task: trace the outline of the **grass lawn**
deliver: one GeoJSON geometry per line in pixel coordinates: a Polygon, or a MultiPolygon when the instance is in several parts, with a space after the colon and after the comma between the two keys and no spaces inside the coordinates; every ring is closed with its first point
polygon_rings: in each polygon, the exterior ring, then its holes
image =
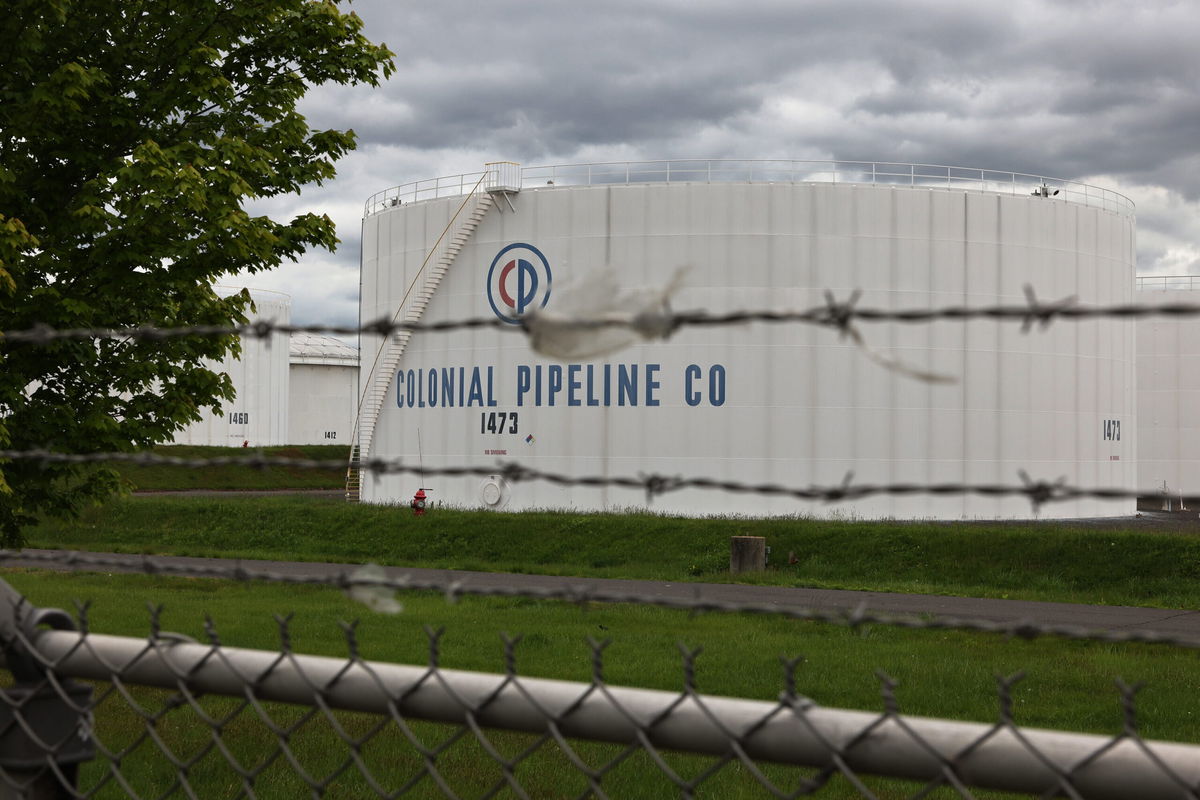
{"type": "MultiPolygon", "coordinates": [[[[403,594],[404,611],[394,617],[376,614],[331,589],[161,577],[8,570],[3,576],[38,605],[71,608],[73,599],[89,599],[92,631],[144,637],[149,627],[146,603],[165,604],[161,627],[204,639],[204,616],[210,614],[225,645],[276,650],[280,634],[272,616],[294,613],[290,637],[297,652],[340,656],[347,653],[338,620],[361,619],[357,633],[365,659],[426,664],[429,648],[424,626],[446,627],[440,648],[443,667],[504,672],[500,631],[525,635],[516,655],[520,675],[590,681],[592,665],[586,637],[613,640],[605,652],[606,682],[676,691],[684,684],[677,643],[705,647],[696,664],[701,692],[770,700],[783,688],[778,656],[804,655],[797,689],[824,706],[882,710],[876,669],[899,680],[897,694],[903,713],[990,722],[998,715],[994,676],[1028,672],[1014,692],[1014,713],[1020,725],[1113,734],[1121,731],[1122,715],[1113,680],[1147,681],[1139,697],[1139,718],[1145,738],[1199,742],[1196,654],[1159,646],[1013,640],[976,634],[874,627],[857,632],[836,626],[733,614],[690,615],[656,608],[594,605],[586,609],[546,601],[467,598],[453,605],[428,592],[403,594]]],[[[266,764],[254,789],[261,798],[310,795],[286,757],[275,757],[280,736],[239,700],[208,697],[201,701],[208,714],[229,715],[220,738],[245,766],[266,764]]],[[[133,747],[120,769],[142,796],[156,796],[170,787],[177,774],[145,734],[148,724],[115,692],[98,709],[96,731],[108,748],[133,747]]],[[[154,725],[155,735],[181,759],[198,758],[185,774],[197,797],[234,796],[241,783],[213,744],[212,730],[185,707],[168,713],[154,725]]],[[[269,704],[264,708],[276,725],[298,725],[287,740],[298,761],[317,778],[336,772],[350,753],[321,713],[304,723],[301,709],[269,704]]],[[[456,792],[475,797],[503,775],[470,732],[436,757],[436,766],[456,792]]],[[[421,771],[422,757],[393,724],[361,748],[363,762],[393,791],[421,771]]],[[[515,769],[517,778],[532,797],[574,796],[585,788],[584,780],[551,743],[515,769]]],[[[601,784],[612,797],[650,798],[679,795],[646,756],[637,754],[614,768],[601,784]]],[[[767,797],[741,766],[727,766],[698,794],[703,798],[767,797]]],[[[332,782],[328,797],[367,797],[368,788],[352,766],[332,782]]],[[[411,734],[432,749],[452,736],[455,728],[414,722],[411,734]]],[[[370,715],[337,713],[348,737],[365,735],[378,720],[370,715]]],[[[582,757],[594,766],[618,755],[620,747],[587,743],[578,747],[582,757]]],[[[524,734],[492,734],[497,749],[511,756],[535,741],[524,734]]],[[[711,759],[673,755],[667,761],[690,777],[712,764],[711,759]]],[[[167,692],[134,688],[131,697],[151,711],[161,710],[167,692]]],[[[908,796],[914,786],[868,780],[881,797],[908,796]]],[[[91,788],[107,774],[104,760],[86,766],[81,787],[91,788]]],[[[767,775],[793,789],[800,771],[768,765],[767,775]]],[[[821,797],[857,797],[843,781],[821,797]]],[[[412,796],[441,797],[425,777],[412,796]]],[[[111,782],[97,796],[116,794],[111,782]]]]}
{"type": "MultiPolygon", "coordinates": [[[[343,489],[345,484],[345,466],[332,470],[319,470],[289,467],[271,467],[260,469],[249,469],[235,465],[198,467],[144,466],[116,463],[115,468],[139,491],[190,490],[271,490],[294,489],[343,489]]],[[[347,462],[349,450],[345,445],[308,445],[253,448],[235,448],[177,445],[163,445],[151,450],[156,455],[187,459],[243,458],[261,456],[323,461],[328,460],[347,462]]]]}
{"type": "Polygon", "coordinates": [[[646,514],[498,513],[438,509],[419,519],[402,507],[349,504],[338,498],[291,496],[137,497],[112,502],[74,521],[48,520],[29,531],[29,546],[101,551],[347,562],[596,577],[727,581],[729,537],[736,534],[763,535],[772,549],[771,569],[743,581],[781,585],[1179,608],[1200,608],[1200,536],[1194,533],[1088,527],[1064,523],[972,524],[772,519],[679,518],[646,514]]]}

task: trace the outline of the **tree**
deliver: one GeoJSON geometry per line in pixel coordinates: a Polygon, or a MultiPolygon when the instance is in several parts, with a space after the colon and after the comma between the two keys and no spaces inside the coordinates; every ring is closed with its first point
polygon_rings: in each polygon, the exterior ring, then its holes
{"type": "MultiPolygon", "coordinates": [[[[353,131],[312,130],[295,107],[309,88],[323,84],[375,84],[392,72],[391,52],[363,37],[361,20],[331,0],[8,0],[0,17],[0,247],[0,331],[30,328],[225,325],[244,322],[249,296],[218,297],[211,285],[222,276],[270,269],[316,245],[332,249],[338,241],[330,218],[307,213],[285,222],[246,213],[246,201],[289,193],[334,177],[334,161],[354,147],[353,131]]],[[[237,348],[236,338],[202,338],[61,340],[47,345],[0,341],[0,449],[45,449],[79,453],[136,450],[165,440],[233,393],[230,379],[203,366],[237,348]]],[[[0,538],[6,546],[20,543],[22,529],[40,513],[71,513],[121,488],[112,468],[0,461],[0,538]]]]}

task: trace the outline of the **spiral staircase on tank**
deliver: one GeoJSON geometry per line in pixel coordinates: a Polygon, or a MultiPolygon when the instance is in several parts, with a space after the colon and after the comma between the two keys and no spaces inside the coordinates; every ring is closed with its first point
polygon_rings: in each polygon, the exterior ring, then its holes
{"type": "MultiPolygon", "coordinates": [[[[484,182],[491,174],[485,173],[467,195],[427,255],[392,318],[392,324],[419,322],[442,279],[489,210],[495,204],[492,187],[484,189],[484,182]]],[[[412,336],[412,331],[404,330],[394,333],[384,340],[367,375],[351,439],[351,448],[346,477],[346,499],[353,502],[361,500],[362,464],[370,453],[375,427],[401,359],[412,336]]]]}

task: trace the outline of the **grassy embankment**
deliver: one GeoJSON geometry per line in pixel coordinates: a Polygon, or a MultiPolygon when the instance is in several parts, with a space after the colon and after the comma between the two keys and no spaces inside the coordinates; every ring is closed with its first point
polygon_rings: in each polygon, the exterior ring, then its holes
{"type": "Polygon", "coordinates": [[[499,513],[436,510],[419,519],[404,508],[348,504],[333,497],[144,497],[119,500],[71,522],[48,520],[30,531],[30,546],[99,551],[352,562],[578,576],[713,581],[728,580],[728,539],[733,534],[764,535],[772,549],[771,569],[746,581],[784,585],[1182,608],[1200,608],[1200,538],[1193,534],[1087,528],[1073,524],[983,525],[771,519],[677,518],[644,514],[499,513]],[[788,552],[795,553],[796,564],[787,564],[788,552]]]}
{"type": "MultiPolygon", "coordinates": [[[[278,629],[270,615],[294,612],[291,641],[298,652],[342,656],[347,652],[337,621],[362,618],[357,633],[365,659],[426,664],[429,648],[423,625],[447,627],[440,649],[443,667],[504,672],[500,631],[525,634],[516,654],[520,675],[590,681],[592,664],[585,637],[614,639],[605,654],[607,682],[676,691],[683,681],[676,641],[705,648],[696,665],[699,691],[773,701],[782,687],[779,654],[806,656],[798,674],[798,690],[826,706],[881,710],[876,668],[899,680],[897,695],[904,713],[992,722],[996,715],[995,674],[1029,673],[1014,691],[1014,715],[1021,725],[1116,734],[1123,724],[1114,677],[1148,682],[1139,696],[1139,719],[1144,737],[1198,742],[1195,654],[1163,647],[1018,640],[941,631],[908,631],[878,627],[860,630],[743,615],[711,614],[697,616],[647,607],[571,605],[530,600],[466,599],[451,606],[439,595],[407,594],[399,616],[379,616],[330,589],[142,576],[13,572],[5,576],[37,605],[71,607],[71,598],[90,598],[93,631],[144,637],[148,630],[146,602],[165,603],[162,627],[206,640],[202,618],[211,615],[226,646],[278,648],[278,629]]],[[[461,796],[476,796],[503,775],[470,733],[437,758],[438,770],[461,796]]],[[[551,743],[515,770],[521,784],[532,797],[576,796],[585,788],[584,780],[551,743]]],[[[363,751],[364,762],[392,790],[421,769],[421,757],[393,725],[363,751]]],[[[334,772],[349,753],[320,715],[290,737],[289,746],[306,769],[318,777],[334,772]]],[[[610,797],[652,798],[678,795],[644,754],[624,760],[602,783],[610,797]]],[[[276,736],[247,708],[223,728],[222,741],[246,766],[263,762],[275,749],[276,736]]],[[[160,793],[173,783],[175,771],[148,741],[123,759],[121,771],[144,796],[160,793]]],[[[211,745],[211,729],[183,707],[155,723],[155,734],[179,756],[188,757],[211,745]]],[[[96,729],[109,749],[124,747],[146,732],[146,724],[113,692],[98,711],[96,729]]],[[[187,772],[197,797],[231,796],[240,783],[215,749],[187,772]]],[[[741,766],[729,764],[698,796],[728,798],[767,796],[741,766]]],[[[256,783],[257,796],[287,798],[308,793],[284,758],[277,758],[256,783]]],[[[353,767],[334,781],[328,797],[372,795],[353,767]]],[[[532,736],[489,733],[498,750],[512,756],[533,742],[532,736]]],[[[621,748],[583,742],[577,751],[594,766],[616,756],[621,748]]],[[[667,759],[682,775],[693,776],[713,762],[709,759],[668,754],[667,759]]],[[[359,714],[337,714],[349,736],[364,735],[379,719],[359,714]]],[[[451,734],[450,727],[413,722],[413,732],[431,747],[451,734]]],[[[867,780],[880,797],[910,796],[914,786],[867,780]]],[[[277,725],[297,722],[303,710],[269,704],[268,709],[277,725]]],[[[239,701],[211,697],[201,700],[207,711],[220,715],[237,709],[239,701]]],[[[85,765],[81,788],[91,787],[105,772],[104,760],[85,765]]],[[[168,693],[134,688],[134,697],[155,710],[168,693]]],[[[797,772],[767,765],[764,772],[784,785],[796,786],[797,772]]],[[[859,797],[843,781],[820,797],[859,797]]],[[[442,797],[426,777],[412,797],[442,797]]]]}
{"type": "MultiPolygon", "coordinates": [[[[149,466],[123,464],[116,467],[137,491],[237,490],[344,489],[345,466],[330,470],[320,470],[292,467],[272,467],[257,469],[234,465],[197,467],[149,466]]],[[[244,458],[264,456],[323,461],[337,461],[344,465],[348,457],[348,447],[339,445],[305,445],[257,448],[234,448],[176,445],[155,447],[152,452],[157,455],[186,459],[244,458]]]]}

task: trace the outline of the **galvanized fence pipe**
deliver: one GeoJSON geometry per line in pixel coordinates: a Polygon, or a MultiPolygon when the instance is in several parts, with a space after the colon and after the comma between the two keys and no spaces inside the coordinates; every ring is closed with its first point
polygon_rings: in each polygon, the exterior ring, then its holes
{"type": "Polygon", "coordinates": [[[652,747],[715,755],[734,753],[744,760],[837,768],[853,774],[871,774],[928,781],[950,776],[964,784],[1019,792],[1056,795],[1065,786],[1085,798],[1175,798],[1193,796],[1200,781],[1200,746],[1018,728],[1005,722],[993,725],[816,707],[803,697],[783,697],[776,703],[506,675],[196,644],[169,638],[139,639],[50,629],[33,634],[34,647],[58,675],[104,681],[116,676],[127,683],[243,697],[250,691],[257,699],[367,712],[457,724],[475,723],[488,727],[628,744],[640,741],[652,747]]]}
{"type": "Polygon", "coordinates": [[[0,689],[0,800],[58,800],[73,797],[80,764],[94,758],[95,748],[90,736],[92,687],[69,680],[47,680],[44,666],[26,645],[39,625],[61,629],[74,629],[74,621],[61,610],[33,608],[6,581],[0,580],[0,657],[11,674],[12,683],[0,689]]]}

